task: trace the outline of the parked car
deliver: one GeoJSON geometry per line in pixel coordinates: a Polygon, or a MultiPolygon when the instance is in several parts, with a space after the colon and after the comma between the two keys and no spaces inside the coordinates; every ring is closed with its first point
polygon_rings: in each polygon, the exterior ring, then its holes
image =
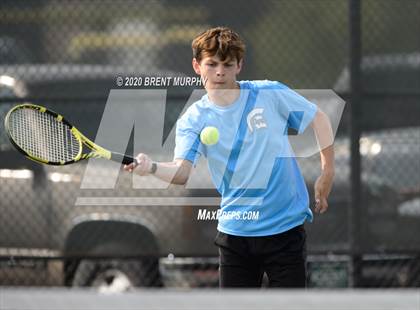
{"type": "MultiPolygon", "coordinates": [[[[161,206],[104,204],[97,206],[76,204],[78,198],[87,196],[104,197],[110,196],[119,197],[160,197],[187,196],[183,188],[166,190],[159,189],[139,190],[133,189],[131,175],[122,172],[115,189],[87,190],[80,188],[87,162],[61,167],[46,166],[30,161],[15,151],[7,139],[3,126],[3,120],[7,111],[20,101],[19,96],[11,102],[1,102],[1,133],[0,194],[1,198],[0,237],[0,255],[6,259],[12,257],[16,262],[21,257],[32,258],[40,257],[49,258],[43,272],[55,271],[54,276],[49,276],[48,284],[61,284],[81,286],[91,285],[113,289],[121,283],[125,286],[162,286],[162,279],[159,267],[159,258],[170,254],[178,256],[217,255],[211,243],[198,242],[207,238],[196,221],[191,220],[192,206],[173,206],[169,203],[161,206]],[[63,258],[62,273],[49,265],[57,265],[54,258],[63,258]],[[102,259],[88,260],[89,257],[102,259]]],[[[78,66],[33,65],[29,66],[8,66],[0,69],[4,81],[10,81],[3,88],[13,89],[13,81],[18,81],[26,90],[21,102],[29,101],[46,106],[63,114],[88,137],[95,138],[110,89],[120,88],[116,83],[116,76],[144,77],[146,73],[140,73],[132,68],[82,65],[78,66]]],[[[176,121],[191,92],[188,87],[175,87],[168,90],[167,126],[176,121]]],[[[28,284],[32,279],[26,275],[20,279],[17,273],[10,277],[0,277],[0,284],[28,284]]],[[[170,72],[148,72],[147,76],[183,76],[170,72]]],[[[148,132],[149,138],[161,141],[163,133],[148,132]]],[[[156,111],[143,111],[153,121],[157,118],[156,111]]],[[[108,172],[104,166],[102,178],[107,178],[108,172]]],[[[37,283],[38,276],[32,278],[33,283],[37,283]]]]}
{"type": "MultiPolygon", "coordinates": [[[[418,217],[420,189],[419,177],[420,173],[419,159],[420,123],[418,117],[420,111],[418,87],[420,83],[420,52],[413,53],[399,53],[363,56],[361,63],[361,99],[357,102],[361,110],[357,118],[359,128],[361,132],[360,149],[362,157],[362,177],[370,183],[384,184],[393,190],[389,192],[380,186],[375,192],[387,199],[399,201],[375,207],[373,202],[368,200],[363,205],[362,211],[371,216],[363,226],[362,239],[370,241],[361,247],[365,254],[362,269],[364,286],[420,286],[420,259],[418,217]],[[386,211],[389,216],[383,216],[386,211]],[[366,229],[370,234],[365,235],[366,229]]],[[[347,99],[350,92],[349,67],[344,67],[334,86],[335,91],[347,99]]],[[[348,114],[343,118],[348,120],[348,114]]],[[[362,195],[363,201],[367,195],[362,195]]]]}

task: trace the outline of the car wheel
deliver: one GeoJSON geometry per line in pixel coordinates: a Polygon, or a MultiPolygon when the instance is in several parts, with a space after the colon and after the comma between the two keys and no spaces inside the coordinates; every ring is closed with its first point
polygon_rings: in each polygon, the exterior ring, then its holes
{"type": "Polygon", "coordinates": [[[142,260],[121,260],[114,259],[102,260],[82,260],[77,268],[72,282],[72,286],[77,287],[91,287],[96,288],[99,292],[108,293],[114,293],[128,291],[136,287],[140,287],[161,286],[160,276],[158,269],[158,263],[156,259],[142,260]]]}

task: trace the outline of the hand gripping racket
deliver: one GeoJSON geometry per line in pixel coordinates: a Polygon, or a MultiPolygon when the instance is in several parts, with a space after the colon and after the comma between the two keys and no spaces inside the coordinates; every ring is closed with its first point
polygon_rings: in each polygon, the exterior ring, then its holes
{"type": "Polygon", "coordinates": [[[57,113],[40,106],[32,104],[22,104],[14,107],[9,111],[5,118],[5,128],[11,142],[17,149],[28,158],[37,162],[52,165],[65,165],[74,163],[85,159],[94,158],[104,158],[125,164],[129,164],[136,161],[133,157],[123,154],[112,152],[92,142],[73,126],[62,116],[57,113]]]}

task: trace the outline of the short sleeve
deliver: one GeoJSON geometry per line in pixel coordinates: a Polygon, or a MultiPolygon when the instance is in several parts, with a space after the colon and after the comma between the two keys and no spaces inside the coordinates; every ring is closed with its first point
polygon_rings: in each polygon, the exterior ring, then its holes
{"type": "Polygon", "coordinates": [[[289,88],[283,88],[285,89],[275,90],[276,94],[275,98],[278,102],[275,103],[280,114],[287,122],[287,126],[294,129],[298,134],[303,133],[308,126],[314,118],[317,111],[317,106],[296,92],[289,88]]]}
{"type": "Polygon", "coordinates": [[[201,126],[199,122],[199,118],[197,115],[193,115],[188,109],[187,112],[177,121],[176,130],[175,144],[174,155],[174,159],[183,159],[187,160],[191,162],[195,165],[199,158],[204,152],[204,150],[200,138],[201,126]]]}

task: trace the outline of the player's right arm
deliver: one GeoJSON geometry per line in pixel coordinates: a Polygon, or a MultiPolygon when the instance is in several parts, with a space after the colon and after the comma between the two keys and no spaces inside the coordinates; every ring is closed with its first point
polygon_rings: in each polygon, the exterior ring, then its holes
{"type": "MultiPolygon", "coordinates": [[[[192,164],[189,160],[179,159],[178,158],[171,162],[155,162],[156,166],[156,171],[152,174],[156,177],[166,182],[174,184],[183,185],[187,183],[191,170],[192,164]]],[[[153,160],[146,154],[141,153],[136,156],[137,164],[133,163],[129,165],[124,165],[124,170],[131,172],[134,172],[141,176],[150,175],[152,171],[153,160]]]]}
{"type": "Polygon", "coordinates": [[[175,139],[174,160],[170,162],[156,162],[156,171],[153,172],[152,166],[154,162],[152,160],[148,155],[141,153],[136,156],[136,163],[124,166],[125,171],[134,172],[141,176],[152,174],[156,177],[166,182],[174,184],[183,185],[187,183],[191,170],[192,166],[198,159],[203,150],[203,148],[200,142],[200,134],[202,126],[201,113],[192,105],[177,122],[175,139]]]}

